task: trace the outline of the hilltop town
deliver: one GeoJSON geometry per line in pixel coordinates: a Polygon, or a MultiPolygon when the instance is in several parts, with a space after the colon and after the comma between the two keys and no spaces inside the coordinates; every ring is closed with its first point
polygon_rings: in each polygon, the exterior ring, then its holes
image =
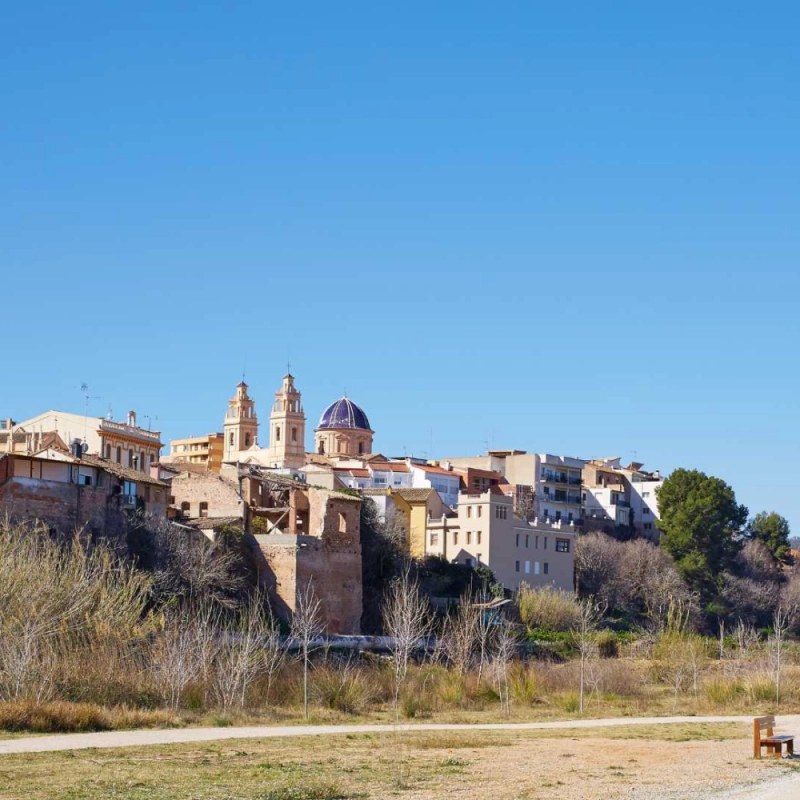
{"type": "Polygon", "coordinates": [[[624,530],[627,535],[659,541],[657,493],[664,480],[658,472],[646,472],[641,463],[623,465],[619,458],[588,459],[519,450],[491,450],[480,456],[449,456],[434,460],[386,455],[376,451],[375,434],[365,410],[344,395],[322,411],[313,432],[313,447],[307,451],[306,413],[294,376],[285,374],[263,424],[246,382],[239,383],[225,410],[220,433],[171,440],[168,453],[159,433],[140,426],[132,410],[124,422],[52,410],[23,421],[5,419],[0,430],[0,512],[17,519],[42,521],[54,532],[81,529],[97,537],[122,527],[126,512],[137,511],[171,522],[173,537],[201,535],[212,541],[224,530],[237,530],[247,538],[257,579],[282,615],[290,619],[299,587],[313,579],[333,633],[359,633],[362,610],[361,504],[374,502],[380,521],[398,531],[406,556],[417,560],[432,557],[473,568],[486,567],[502,590],[513,594],[522,584],[574,591],[575,535],[586,532],[624,530]]]}

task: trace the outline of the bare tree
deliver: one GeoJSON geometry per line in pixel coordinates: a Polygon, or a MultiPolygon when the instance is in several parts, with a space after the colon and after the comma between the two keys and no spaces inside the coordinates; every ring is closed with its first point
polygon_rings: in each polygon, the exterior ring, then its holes
{"type": "Polygon", "coordinates": [[[314,648],[315,641],[323,634],[325,627],[321,603],[314,591],[312,581],[308,581],[303,591],[298,591],[295,608],[291,625],[291,635],[299,647],[303,666],[304,706],[305,719],[309,719],[309,679],[310,655],[314,648]]]}
{"type": "Polygon", "coordinates": [[[411,576],[410,569],[407,564],[400,575],[389,586],[383,605],[383,616],[386,632],[392,639],[394,678],[394,701],[395,718],[399,721],[399,698],[402,685],[407,676],[409,663],[412,652],[419,647],[421,642],[431,631],[432,619],[428,602],[420,594],[417,580],[411,576]]]}
{"type": "Polygon", "coordinates": [[[602,616],[602,609],[594,601],[593,596],[585,599],[577,601],[578,614],[573,632],[574,640],[580,656],[579,709],[581,714],[584,710],[584,704],[587,664],[593,653],[595,644],[593,635],[602,616]]]}
{"type": "Polygon", "coordinates": [[[247,604],[229,618],[221,630],[221,636],[216,656],[214,683],[217,696],[224,710],[237,703],[242,709],[245,705],[248,689],[255,679],[267,671],[267,657],[276,658],[277,624],[264,596],[257,592],[252,595],[247,604]]]}
{"type": "Polygon", "coordinates": [[[441,645],[448,662],[456,671],[460,675],[465,675],[472,663],[478,635],[479,611],[472,602],[469,592],[465,592],[461,597],[458,606],[448,614],[444,621],[441,636],[441,645]]]}
{"type": "Polygon", "coordinates": [[[510,697],[508,673],[509,666],[516,652],[518,642],[517,633],[507,621],[500,626],[496,628],[491,643],[491,665],[497,685],[501,709],[505,711],[506,715],[510,717],[510,697]]]}
{"type": "Polygon", "coordinates": [[[768,643],[770,656],[774,672],[775,692],[776,704],[780,704],[782,665],[782,659],[786,635],[789,628],[791,615],[786,609],[780,607],[774,612],[772,628],[768,643]]]}
{"type": "Polygon", "coordinates": [[[181,703],[186,686],[203,672],[203,652],[201,645],[202,639],[198,636],[199,630],[189,604],[166,614],[162,634],[156,637],[151,650],[151,665],[153,674],[165,700],[173,710],[177,710],[181,703]]]}

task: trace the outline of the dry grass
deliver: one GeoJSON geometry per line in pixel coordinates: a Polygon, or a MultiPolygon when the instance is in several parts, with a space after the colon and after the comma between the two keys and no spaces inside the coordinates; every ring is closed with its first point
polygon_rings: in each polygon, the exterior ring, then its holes
{"type": "Polygon", "coordinates": [[[292,740],[250,740],[118,750],[5,756],[0,771],[0,795],[4,798],[92,800],[109,797],[124,800],[143,797],[164,800],[251,798],[275,800],[320,800],[399,797],[409,800],[449,800],[454,797],[491,797],[504,800],[527,797],[579,800],[624,798],[633,784],[654,792],[683,790],[709,794],[741,784],[781,774],[787,765],[767,760],[752,760],[746,726],[695,724],[562,731],[437,733],[364,735],[360,734],[292,740]],[[591,740],[591,746],[580,746],[583,740],[591,740]]]}
{"type": "Polygon", "coordinates": [[[161,710],[134,709],[126,707],[107,707],[86,703],[72,703],[60,701],[40,704],[24,701],[0,703],[0,729],[15,732],[23,731],[38,732],[76,732],[99,731],[118,729],[178,727],[182,725],[182,720],[174,714],[161,710]]]}

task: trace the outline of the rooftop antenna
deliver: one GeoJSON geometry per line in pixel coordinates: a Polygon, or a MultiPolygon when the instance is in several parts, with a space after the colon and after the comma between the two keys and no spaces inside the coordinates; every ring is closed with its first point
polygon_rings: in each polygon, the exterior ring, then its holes
{"type": "Polygon", "coordinates": [[[148,431],[152,430],[151,429],[151,425],[153,420],[157,421],[158,420],[158,416],[152,417],[149,415],[143,415],[144,418],[147,419],[148,423],[148,431]]]}
{"type": "Polygon", "coordinates": [[[107,412],[105,417],[107,421],[113,421],[113,410],[111,404],[110,405],[109,403],[107,412]]]}
{"type": "Polygon", "coordinates": [[[87,436],[88,417],[89,399],[100,399],[98,396],[89,396],[89,384],[83,381],[80,386],[81,391],[84,395],[84,435],[83,440],[85,445],[87,436]]]}

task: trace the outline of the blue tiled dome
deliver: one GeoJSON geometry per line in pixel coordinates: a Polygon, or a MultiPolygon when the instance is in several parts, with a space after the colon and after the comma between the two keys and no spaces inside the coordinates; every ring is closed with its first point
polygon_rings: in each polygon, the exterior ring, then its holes
{"type": "Polygon", "coordinates": [[[370,430],[369,421],[364,411],[345,396],[331,404],[322,414],[317,428],[328,428],[339,429],[344,428],[370,430]]]}

